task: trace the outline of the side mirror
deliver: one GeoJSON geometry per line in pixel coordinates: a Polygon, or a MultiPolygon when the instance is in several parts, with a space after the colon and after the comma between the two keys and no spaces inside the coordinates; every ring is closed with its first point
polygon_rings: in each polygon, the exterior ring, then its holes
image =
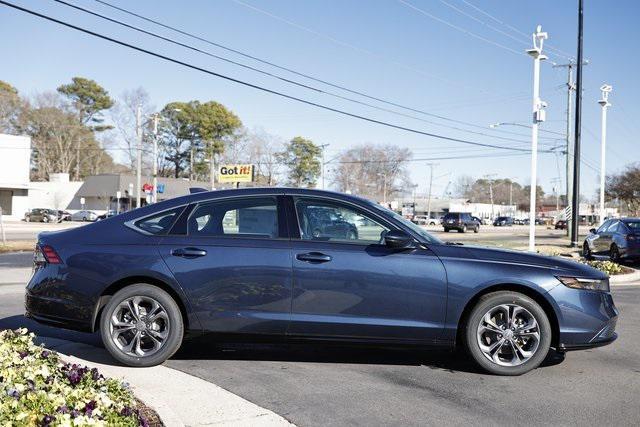
{"type": "Polygon", "coordinates": [[[387,247],[398,249],[412,248],[414,246],[413,242],[414,242],[413,238],[407,233],[401,230],[389,230],[384,237],[385,243],[387,247]]]}
{"type": "Polygon", "coordinates": [[[597,232],[598,231],[594,228],[592,228],[589,230],[591,234],[596,234],[597,232]]]}

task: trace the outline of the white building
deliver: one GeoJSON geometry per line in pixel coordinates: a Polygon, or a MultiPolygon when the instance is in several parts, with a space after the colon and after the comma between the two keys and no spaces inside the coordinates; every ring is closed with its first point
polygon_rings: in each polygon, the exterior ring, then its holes
{"type": "Polygon", "coordinates": [[[19,136],[0,134],[0,207],[2,210],[3,218],[11,220],[22,219],[29,207],[28,198],[29,181],[31,148],[31,139],[26,136],[19,136]]]}

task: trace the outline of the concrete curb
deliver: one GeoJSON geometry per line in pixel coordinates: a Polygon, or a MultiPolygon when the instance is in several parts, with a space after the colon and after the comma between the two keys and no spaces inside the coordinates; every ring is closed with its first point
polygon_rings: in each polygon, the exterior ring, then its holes
{"type": "Polygon", "coordinates": [[[619,275],[610,276],[610,285],[616,286],[619,285],[625,285],[640,284],[640,283],[632,283],[635,282],[640,282],[640,270],[634,270],[634,271],[630,273],[619,275]]]}
{"type": "Polygon", "coordinates": [[[294,426],[289,421],[271,411],[254,404],[214,384],[188,374],[161,365],[148,368],[133,368],[117,365],[103,349],[87,345],[54,338],[41,337],[37,340],[58,353],[67,361],[97,368],[103,374],[129,383],[136,396],[146,404],[157,412],[166,427],[209,425],[242,426],[294,426]]]}

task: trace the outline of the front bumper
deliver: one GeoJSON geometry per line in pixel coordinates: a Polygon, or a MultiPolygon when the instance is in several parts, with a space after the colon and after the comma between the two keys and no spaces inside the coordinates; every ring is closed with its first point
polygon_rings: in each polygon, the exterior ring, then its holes
{"type": "Polygon", "coordinates": [[[618,311],[609,292],[592,291],[569,288],[563,285],[559,285],[547,293],[554,299],[557,305],[559,334],[557,348],[565,351],[592,348],[607,345],[616,340],[618,335],[615,331],[618,315],[618,311]]]}

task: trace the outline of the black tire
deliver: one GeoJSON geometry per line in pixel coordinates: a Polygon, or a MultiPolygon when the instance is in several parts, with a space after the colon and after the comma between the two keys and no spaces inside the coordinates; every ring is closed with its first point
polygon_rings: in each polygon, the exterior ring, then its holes
{"type": "Polygon", "coordinates": [[[593,257],[591,253],[591,251],[587,242],[585,241],[583,245],[583,257],[587,260],[591,260],[593,257]]]}
{"type": "Polygon", "coordinates": [[[616,244],[615,243],[611,245],[609,259],[610,257],[610,261],[617,263],[620,263],[620,253],[618,248],[616,244]]]}
{"type": "Polygon", "coordinates": [[[463,233],[464,233],[468,230],[467,229],[466,225],[463,225],[462,228],[458,229],[458,232],[463,233]]]}
{"type": "Polygon", "coordinates": [[[444,232],[447,232],[447,234],[450,230],[451,229],[445,228],[444,227],[444,232]]]}
{"type": "Polygon", "coordinates": [[[134,367],[145,367],[154,366],[162,363],[173,355],[181,345],[184,333],[184,324],[182,315],[176,302],[167,292],[153,285],[140,283],[128,286],[118,292],[112,297],[104,308],[100,320],[100,330],[104,346],[115,359],[126,365],[134,367]],[[127,354],[118,347],[111,338],[110,327],[110,320],[119,304],[123,301],[134,296],[139,296],[151,298],[161,304],[167,314],[169,322],[169,331],[164,343],[157,352],[147,356],[138,357],[127,354]]]}
{"type": "Polygon", "coordinates": [[[474,233],[479,233],[480,226],[479,225],[476,225],[475,229],[474,227],[474,233]]]}
{"type": "Polygon", "coordinates": [[[48,223],[49,221],[49,220],[47,216],[43,216],[42,222],[44,223],[48,223]]]}
{"type": "Polygon", "coordinates": [[[461,336],[464,347],[479,367],[492,374],[510,376],[521,375],[537,367],[545,360],[551,344],[552,336],[552,330],[548,317],[542,308],[534,300],[523,294],[511,291],[500,291],[483,295],[479,300],[470,313],[462,326],[461,336]],[[503,366],[492,361],[483,353],[478,342],[477,333],[480,322],[486,313],[493,308],[502,304],[515,304],[525,309],[532,314],[538,325],[540,340],[536,351],[530,358],[520,365],[512,366],[503,366]]]}

